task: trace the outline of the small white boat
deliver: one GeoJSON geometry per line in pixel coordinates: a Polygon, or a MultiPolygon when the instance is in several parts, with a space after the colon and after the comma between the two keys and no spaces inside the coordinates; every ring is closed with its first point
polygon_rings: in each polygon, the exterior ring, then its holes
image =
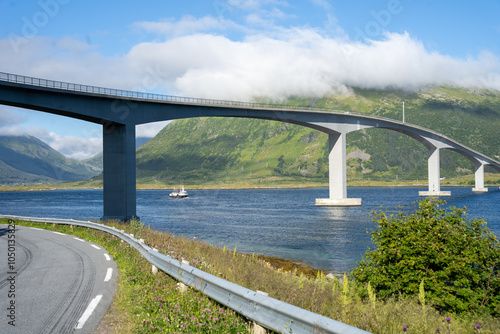
{"type": "Polygon", "coordinates": [[[188,197],[188,193],[187,192],[184,188],[184,186],[181,186],[181,188],[174,188],[173,192],[169,194],[169,197],[172,198],[183,198],[188,197]]]}
{"type": "Polygon", "coordinates": [[[181,186],[181,190],[179,192],[178,197],[183,198],[183,197],[187,197],[188,195],[187,191],[184,188],[184,186],[181,186]]]}

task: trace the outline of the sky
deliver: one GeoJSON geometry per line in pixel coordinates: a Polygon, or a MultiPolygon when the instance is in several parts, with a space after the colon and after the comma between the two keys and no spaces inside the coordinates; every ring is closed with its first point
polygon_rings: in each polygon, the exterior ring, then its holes
{"type": "MultiPolygon", "coordinates": [[[[183,96],[250,101],[256,97],[283,98],[290,95],[321,96],[327,94],[346,94],[352,86],[377,89],[392,88],[415,90],[430,85],[453,85],[461,87],[476,87],[500,90],[500,0],[463,1],[433,0],[363,0],[356,1],[334,0],[194,0],[178,1],[156,0],[135,1],[57,0],[0,0],[0,72],[4,72],[55,80],[114,88],[183,96]]],[[[102,129],[99,125],[34,111],[0,106],[0,135],[32,135],[44,141],[69,158],[86,159],[102,150],[102,129]]],[[[137,136],[152,137],[165,126],[164,122],[137,126],[137,136]]]]}

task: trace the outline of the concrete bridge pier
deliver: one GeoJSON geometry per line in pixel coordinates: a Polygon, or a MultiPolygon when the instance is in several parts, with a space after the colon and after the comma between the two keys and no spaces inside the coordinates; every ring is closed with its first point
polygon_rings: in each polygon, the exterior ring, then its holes
{"type": "Polygon", "coordinates": [[[436,147],[430,147],[428,153],[428,191],[420,191],[418,196],[451,196],[451,191],[440,191],[440,149],[436,147]]]}
{"type": "Polygon", "coordinates": [[[485,188],[484,183],[484,164],[483,164],[479,162],[475,162],[474,164],[475,168],[475,187],[471,191],[481,193],[488,192],[488,188],[485,188]]]}
{"type": "Polygon", "coordinates": [[[126,221],[136,217],[136,180],[135,125],[127,125],[108,122],[103,127],[103,193],[104,211],[103,220],[116,219],[126,221]]]}
{"type": "Polygon", "coordinates": [[[361,198],[347,198],[347,177],[346,154],[346,133],[329,133],[329,198],[320,199],[316,199],[316,206],[347,207],[360,206],[362,201],[361,198]]]}

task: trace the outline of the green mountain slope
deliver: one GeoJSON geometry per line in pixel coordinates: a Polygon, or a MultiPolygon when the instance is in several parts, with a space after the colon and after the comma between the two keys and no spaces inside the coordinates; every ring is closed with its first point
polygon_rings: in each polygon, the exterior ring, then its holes
{"type": "Polygon", "coordinates": [[[0,136],[0,184],[7,185],[31,184],[36,183],[45,183],[86,180],[102,171],[88,163],[84,163],[74,160],[68,159],[37,138],[29,136],[0,136]]]}
{"type": "MultiPolygon", "coordinates": [[[[175,184],[247,183],[268,185],[283,182],[325,182],[328,171],[327,146],[327,135],[314,130],[286,123],[248,119],[222,118],[200,118],[194,119],[177,120],[165,128],[154,138],[139,148],[137,152],[137,169],[138,183],[175,184]]],[[[402,102],[405,101],[406,122],[423,126],[440,132],[472,148],[498,159],[500,155],[500,92],[474,89],[469,90],[450,87],[439,87],[412,93],[401,91],[381,91],[354,89],[352,94],[340,96],[327,96],[318,99],[291,97],[283,103],[296,106],[310,106],[372,114],[402,120],[402,102]]],[[[381,129],[369,129],[348,134],[348,180],[427,180],[427,150],[415,140],[393,131],[381,129]]],[[[442,154],[442,176],[449,178],[472,173],[473,167],[470,162],[456,153],[445,150],[442,154]]]]}

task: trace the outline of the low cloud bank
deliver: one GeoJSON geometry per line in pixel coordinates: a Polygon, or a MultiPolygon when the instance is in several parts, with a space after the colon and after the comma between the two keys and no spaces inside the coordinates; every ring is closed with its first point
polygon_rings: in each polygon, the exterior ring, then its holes
{"type": "Polygon", "coordinates": [[[137,44],[126,54],[117,58],[107,57],[99,54],[90,46],[86,48],[79,43],[71,43],[68,39],[49,42],[46,37],[35,38],[25,45],[19,54],[9,51],[8,40],[1,41],[0,63],[9,63],[12,72],[69,81],[150,92],[219,99],[251,100],[254,96],[280,98],[291,95],[320,95],[346,92],[350,86],[377,89],[395,88],[413,90],[429,85],[454,85],[462,87],[476,87],[500,90],[500,62],[496,56],[486,51],[476,56],[463,59],[428,51],[420,41],[414,39],[408,34],[387,33],[384,39],[365,43],[351,41],[347,39],[326,37],[314,29],[294,28],[280,30],[268,35],[260,33],[249,34],[241,41],[234,41],[226,37],[214,34],[198,33],[170,37],[162,41],[148,42],[137,44]]]}
{"type": "Polygon", "coordinates": [[[291,95],[320,95],[345,92],[349,86],[378,89],[395,88],[409,90],[414,90],[424,86],[449,84],[458,86],[500,89],[500,63],[492,53],[484,52],[475,58],[459,59],[427,51],[421,42],[413,39],[407,34],[387,34],[383,41],[372,41],[367,44],[327,38],[313,31],[295,29],[289,32],[280,39],[263,36],[252,36],[241,42],[234,42],[224,37],[204,34],[181,37],[159,43],[143,43],[134,47],[126,57],[126,62],[142,65],[155,64],[159,66],[162,80],[179,94],[210,98],[250,99],[255,96],[280,97],[291,95]]]}

